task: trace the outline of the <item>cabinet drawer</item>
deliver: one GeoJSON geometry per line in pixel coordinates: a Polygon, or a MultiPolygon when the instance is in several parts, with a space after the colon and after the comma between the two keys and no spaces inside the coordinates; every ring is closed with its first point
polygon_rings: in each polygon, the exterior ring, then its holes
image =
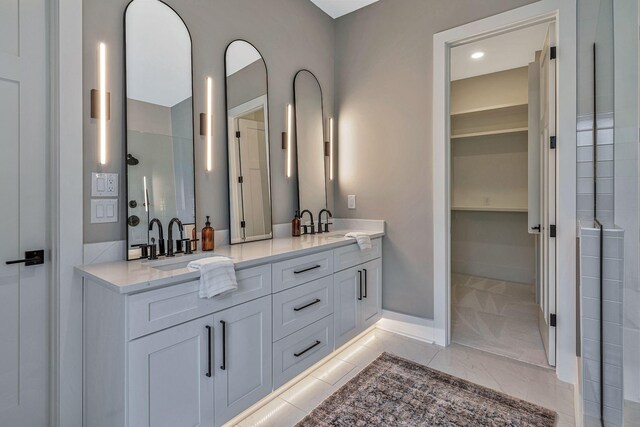
{"type": "Polygon", "coordinates": [[[278,388],[328,355],[333,351],[334,344],[333,325],[333,316],[330,315],[278,341],[273,344],[273,375],[274,389],[278,388]]]}
{"type": "Polygon", "coordinates": [[[333,313],[333,276],[328,276],[285,291],[278,293],[273,296],[273,316],[274,334],[273,339],[276,341],[328,315],[333,313]]]}
{"type": "Polygon", "coordinates": [[[283,261],[278,263],[274,263],[272,268],[273,280],[273,291],[277,292],[330,275],[333,273],[333,255],[331,251],[326,251],[283,261]]]}
{"type": "Polygon", "coordinates": [[[372,249],[365,251],[361,251],[358,245],[356,244],[338,248],[334,250],[334,267],[335,271],[340,271],[371,260],[381,257],[382,251],[382,242],[381,238],[372,239],[372,249]]]}
{"type": "Polygon", "coordinates": [[[129,308],[129,340],[133,339],[174,325],[248,301],[267,295],[271,293],[271,265],[266,265],[237,271],[236,276],[239,288],[231,293],[208,299],[199,298],[199,280],[192,281],[130,296],[128,300],[129,308]]]}

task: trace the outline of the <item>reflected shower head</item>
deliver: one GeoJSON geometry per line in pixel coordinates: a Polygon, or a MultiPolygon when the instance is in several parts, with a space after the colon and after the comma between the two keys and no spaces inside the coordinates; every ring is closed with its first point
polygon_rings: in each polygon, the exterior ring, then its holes
{"type": "Polygon", "coordinates": [[[139,160],[131,155],[132,154],[128,154],[127,157],[127,164],[130,165],[135,165],[139,164],[139,160]]]}

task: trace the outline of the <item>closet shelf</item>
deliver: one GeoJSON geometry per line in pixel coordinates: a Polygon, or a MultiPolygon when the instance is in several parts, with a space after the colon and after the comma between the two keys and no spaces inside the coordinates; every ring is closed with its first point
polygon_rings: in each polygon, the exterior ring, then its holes
{"type": "Polygon", "coordinates": [[[524,103],[512,103],[510,104],[496,105],[460,111],[451,112],[451,116],[456,116],[468,114],[485,112],[492,111],[497,111],[507,109],[528,108],[528,104],[524,103]]]}
{"type": "Polygon", "coordinates": [[[457,139],[484,136],[496,135],[512,133],[527,132],[529,128],[525,127],[516,127],[518,128],[513,128],[494,130],[487,131],[475,132],[456,134],[451,134],[451,139],[457,139]]]}
{"type": "Polygon", "coordinates": [[[483,206],[477,206],[479,207],[471,206],[452,206],[451,209],[453,211],[467,211],[490,212],[521,212],[525,213],[529,211],[527,207],[505,207],[483,206]]]}

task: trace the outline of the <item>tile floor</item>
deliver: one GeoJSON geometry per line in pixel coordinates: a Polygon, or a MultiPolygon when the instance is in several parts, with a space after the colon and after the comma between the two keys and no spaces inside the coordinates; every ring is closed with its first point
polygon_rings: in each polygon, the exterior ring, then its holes
{"type": "Polygon", "coordinates": [[[293,426],[320,403],[352,378],[384,351],[406,358],[433,368],[554,410],[559,413],[558,426],[565,427],[574,426],[573,386],[556,380],[554,371],[460,345],[454,344],[447,348],[425,343],[378,329],[373,329],[313,372],[241,421],[238,426],[265,426],[282,427],[293,426]]]}
{"type": "Polygon", "coordinates": [[[538,327],[538,307],[535,301],[535,290],[532,285],[496,280],[453,273],[451,282],[452,318],[452,341],[464,345],[540,366],[548,367],[546,355],[538,327]]]}

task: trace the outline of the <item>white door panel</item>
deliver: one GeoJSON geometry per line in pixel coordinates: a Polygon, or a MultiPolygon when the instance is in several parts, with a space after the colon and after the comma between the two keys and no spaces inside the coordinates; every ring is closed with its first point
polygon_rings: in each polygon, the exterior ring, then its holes
{"type": "Polygon", "coordinates": [[[0,331],[0,426],[46,426],[48,417],[49,303],[48,261],[44,265],[28,266],[21,264],[6,265],[6,261],[25,258],[25,251],[45,249],[48,241],[46,175],[48,159],[47,108],[48,102],[46,52],[46,5],[44,0],[9,0],[0,2],[0,150],[0,219],[0,331]]]}

